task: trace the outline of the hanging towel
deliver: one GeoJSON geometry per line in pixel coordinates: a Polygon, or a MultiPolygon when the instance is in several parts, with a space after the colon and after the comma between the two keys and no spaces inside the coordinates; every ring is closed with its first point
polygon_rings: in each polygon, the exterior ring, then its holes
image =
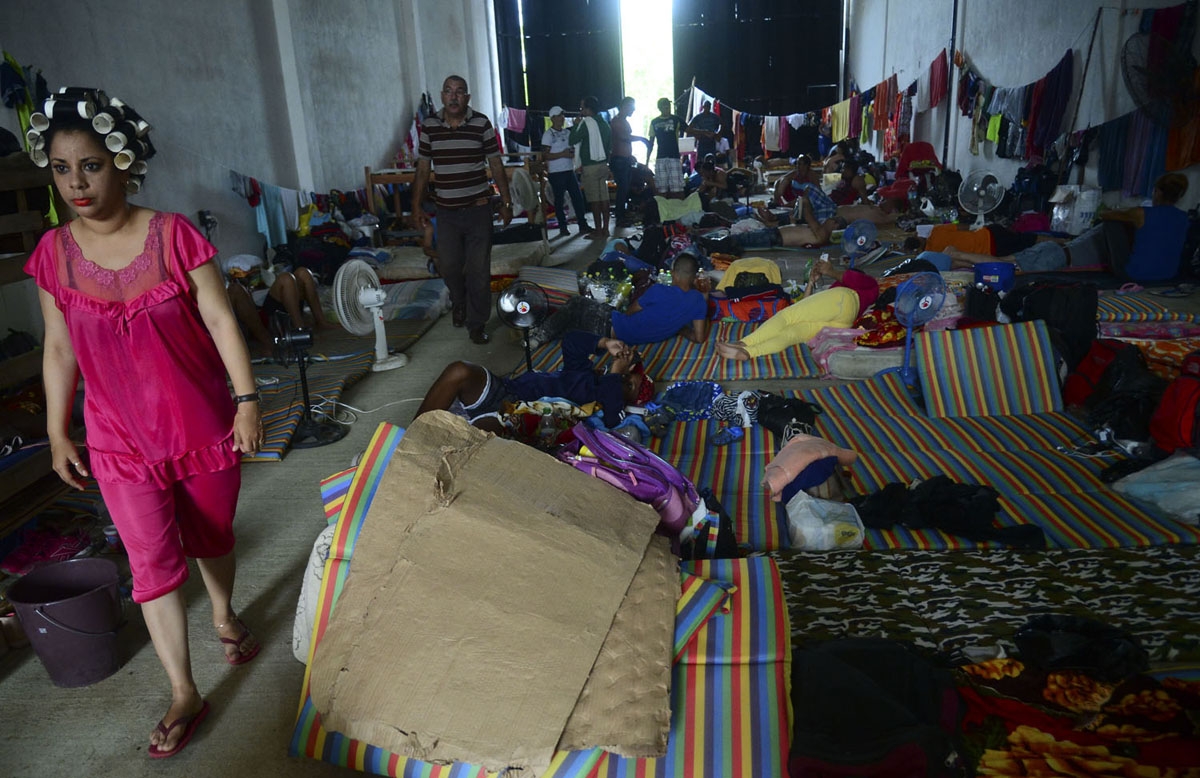
{"type": "Polygon", "coordinates": [[[850,100],[848,99],[832,105],[831,120],[831,140],[835,143],[847,139],[849,130],[849,118],[850,100]]]}
{"type": "Polygon", "coordinates": [[[607,155],[598,123],[594,117],[589,116],[580,118],[588,132],[589,152],[589,158],[593,160],[601,160],[606,159],[607,155]]]}
{"type": "Polygon", "coordinates": [[[780,126],[779,117],[773,116],[767,116],[764,118],[763,131],[763,142],[764,150],[771,152],[780,152],[780,126]]]}
{"type": "Polygon", "coordinates": [[[504,128],[517,133],[524,133],[526,122],[526,111],[523,109],[518,109],[510,107],[506,109],[507,115],[504,128]]]}
{"type": "Polygon", "coordinates": [[[793,129],[799,129],[805,123],[805,115],[798,113],[794,113],[786,116],[786,120],[793,129]]]}
{"type": "MultiPolygon", "coordinates": [[[[280,188],[280,195],[281,204],[284,214],[284,223],[287,230],[296,231],[299,226],[299,193],[295,190],[280,188]]],[[[357,198],[362,202],[363,198],[357,198]]]]}
{"type": "Polygon", "coordinates": [[[994,144],[999,141],[1000,126],[1002,119],[1001,114],[992,114],[989,118],[987,126],[986,139],[994,144]]]}
{"type": "Polygon", "coordinates": [[[934,58],[930,68],[930,85],[929,108],[937,107],[948,94],[949,90],[949,67],[946,49],[944,49],[934,58]]]}
{"type": "Polygon", "coordinates": [[[282,244],[286,244],[288,240],[287,235],[286,218],[282,200],[282,189],[273,185],[259,183],[261,194],[261,199],[255,207],[256,214],[257,228],[267,241],[268,248],[273,248],[282,244]]]}
{"type": "Polygon", "coordinates": [[[861,122],[862,114],[860,98],[859,94],[853,94],[849,100],[849,119],[848,136],[851,138],[858,138],[861,133],[861,122]]]}
{"type": "Polygon", "coordinates": [[[925,113],[930,107],[930,68],[925,68],[921,70],[920,75],[917,80],[917,88],[914,106],[915,113],[925,113]]]}

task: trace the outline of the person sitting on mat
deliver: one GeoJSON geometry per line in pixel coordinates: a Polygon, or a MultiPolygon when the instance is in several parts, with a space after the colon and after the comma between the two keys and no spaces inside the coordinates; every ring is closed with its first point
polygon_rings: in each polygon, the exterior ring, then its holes
{"type": "Polygon", "coordinates": [[[807,296],[779,311],[740,341],[717,343],[717,353],[724,358],[744,361],[757,357],[777,353],[797,344],[808,342],[826,327],[847,328],[879,297],[878,282],[871,276],[855,269],[839,270],[823,259],[814,264],[810,284],[822,276],[833,278],[835,282],[830,288],[807,296]]]}
{"type": "Polygon", "coordinates": [[[606,427],[615,427],[623,419],[626,405],[644,405],[654,397],[654,382],[646,375],[633,349],[622,341],[581,331],[570,331],[562,337],[563,370],[552,373],[529,372],[513,377],[503,378],[474,363],[459,360],[449,364],[431,386],[415,416],[434,410],[448,410],[466,418],[474,426],[499,434],[506,430],[501,411],[505,401],[534,401],[544,397],[560,397],[579,405],[595,402],[600,405],[606,427]],[[593,368],[591,356],[603,353],[611,355],[612,363],[606,374],[593,368]]]}
{"type": "Polygon", "coordinates": [[[556,339],[571,330],[582,330],[602,336],[611,336],[626,343],[637,345],[659,342],[678,335],[694,343],[706,343],[709,334],[708,299],[712,284],[706,276],[699,276],[699,261],[691,253],[683,253],[676,258],[671,269],[672,284],[653,283],[622,313],[611,306],[583,295],[573,297],[541,325],[531,330],[531,343],[540,344],[556,339]]]}

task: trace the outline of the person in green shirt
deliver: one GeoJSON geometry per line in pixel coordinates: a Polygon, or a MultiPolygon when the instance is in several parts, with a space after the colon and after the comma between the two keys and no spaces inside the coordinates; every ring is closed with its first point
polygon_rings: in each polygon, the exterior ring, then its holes
{"type": "Polygon", "coordinates": [[[588,96],[581,100],[580,109],[581,117],[572,128],[570,134],[570,144],[579,144],[582,167],[581,181],[584,195],[588,202],[592,213],[594,229],[587,237],[591,238],[606,238],[609,234],[610,215],[608,207],[609,199],[607,182],[610,176],[609,159],[611,152],[611,130],[607,121],[597,113],[598,99],[594,96],[588,96]]]}

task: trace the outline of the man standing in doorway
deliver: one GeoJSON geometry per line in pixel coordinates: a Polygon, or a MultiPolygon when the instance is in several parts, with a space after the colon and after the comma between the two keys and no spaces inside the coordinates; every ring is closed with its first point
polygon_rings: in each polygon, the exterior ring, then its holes
{"type": "Polygon", "coordinates": [[[547,177],[553,192],[555,211],[559,227],[560,235],[565,236],[569,234],[566,212],[566,198],[570,196],[581,233],[589,232],[591,228],[587,225],[585,217],[585,203],[575,171],[575,147],[570,141],[570,131],[564,127],[564,110],[558,105],[551,107],[549,113],[551,128],[544,132],[542,139],[547,167],[547,177]]]}
{"type": "Polygon", "coordinates": [[[671,113],[671,100],[664,97],[658,101],[659,115],[652,120],[650,144],[647,156],[647,162],[657,140],[658,146],[658,155],[655,165],[655,184],[658,191],[668,197],[678,198],[683,196],[684,187],[678,140],[681,135],[685,125],[682,118],[671,113]]]}
{"type": "Polygon", "coordinates": [[[432,166],[438,172],[434,196],[436,207],[436,237],[439,255],[438,267],[450,293],[453,326],[467,328],[472,342],[485,345],[490,340],[485,328],[491,313],[490,264],[493,213],[488,172],[500,190],[500,215],[506,227],[512,220],[512,202],[495,130],[488,117],[468,107],[470,96],[466,80],[456,74],[445,78],[441,94],[443,110],[425,119],[420,129],[416,180],[414,186],[413,211],[424,228],[430,218],[423,208],[432,166]]]}
{"type": "Polygon", "coordinates": [[[701,112],[693,118],[687,129],[689,134],[697,139],[696,144],[697,159],[702,161],[710,154],[716,155],[716,140],[721,128],[720,119],[712,110],[712,103],[705,99],[702,103],[701,112]]]}
{"type": "Polygon", "coordinates": [[[604,238],[609,235],[609,199],[607,183],[610,173],[608,158],[611,148],[611,130],[607,121],[598,114],[598,100],[594,95],[582,98],[580,106],[581,118],[571,129],[569,139],[572,144],[580,144],[580,155],[582,163],[582,175],[583,193],[591,208],[594,231],[587,237],[604,238]]]}

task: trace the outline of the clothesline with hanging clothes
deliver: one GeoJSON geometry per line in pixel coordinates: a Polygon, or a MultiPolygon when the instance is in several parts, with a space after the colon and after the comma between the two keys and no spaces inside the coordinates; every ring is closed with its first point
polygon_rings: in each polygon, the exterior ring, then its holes
{"type": "Polygon", "coordinates": [[[289,233],[307,235],[322,223],[328,222],[335,206],[341,210],[346,218],[353,218],[346,213],[365,213],[367,200],[365,188],[350,190],[332,190],[328,193],[307,192],[269,184],[230,169],[229,176],[231,190],[246,200],[255,211],[258,231],[272,248],[288,243],[289,233]]]}

